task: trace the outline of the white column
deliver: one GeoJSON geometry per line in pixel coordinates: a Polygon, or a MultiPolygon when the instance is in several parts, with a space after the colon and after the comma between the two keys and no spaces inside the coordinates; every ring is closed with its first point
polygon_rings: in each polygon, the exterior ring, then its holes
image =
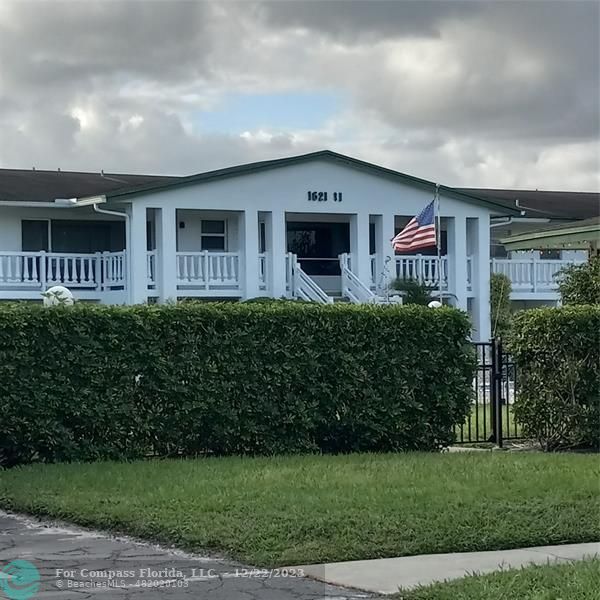
{"type": "Polygon", "coordinates": [[[259,272],[258,249],[258,212],[255,210],[247,210],[241,213],[240,222],[241,222],[240,231],[241,242],[240,247],[242,254],[240,278],[242,286],[242,296],[246,299],[259,296],[259,272]]]}
{"type": "Polygon", "coordinates": [[[130,213],[129,227],[130,229],[128,253],[129,259],[129,282],[130,286],[129,295],[129,304],[138,304],[147,302],[148,295],[147,282],[147,242],[146,207],[140,205],[133,201],[130,208],[130,213]]]}
{"type": "Polygon", "coordinates": [[[448,260],[449,292],[455,296],[452,300],[454,305],[462,310],[467,310],[467,260],[466,227],[466,218],[463,216],[456,216],[448,220],[448,260]]]}
{"type": "Polygon", "coordinates": [[[471,230],[472,266],[472,290],[474,294],[472,315],[473,319],[474,332],[473,336],[476,341],[488,341],[491,336],[490,309],[490,217],[487,215],[474,220],[471,230]]]}
{"type": "Polygon", "coordinates": [[[287,247],[286,240],[286,229],[285,212],[282,210],[275,210],[267,214],[266,219],[266,237],[268,289],[270,290],[270,295],[275,298],[280,298],[286,296],[286,259],[285,259],[287,247]]]}
{"type": "Polygon", "coordinates": [[[158,221],[156,225],[157,249],[156,265],[158,278],[157,285],[157,290],[159,294],[159,301],[163,303],[171,301],[176,301],[177,297],[176,261],[177,237],[176,208],[173,206],[166,206],[157,211],[158,221]]]}
{"type": "Polygon", "coordinates": [[[370,279],[369,233],[369,213],[358,213],[351,215],[350,226],[350,237],[351,269],[358,278],[368,287],[370,279]]]}

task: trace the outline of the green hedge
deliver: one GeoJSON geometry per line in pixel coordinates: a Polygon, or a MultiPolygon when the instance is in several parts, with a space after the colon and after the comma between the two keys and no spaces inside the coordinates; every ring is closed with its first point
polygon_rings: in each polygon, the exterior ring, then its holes
{"type": "Polygon", "coordinates": [[[600,432],[600,306],[572,306],[559,308],[541,308],[517,313],[514,318],[510,348],[518,365],[518,394],[515,406],[515,417],[522,425],[525,434],[539,440],[543,447],[548,450],[579,447],[598,448],[600,432]]]}
{"type": "Polygon", "coordinates": [[[0,308],[0,463],[11,465],[33,461],[63,461],[134,458],[145,455],[242,454],[411,450],[430,450],[451,442],[453,425],[463,422],[469,410],[474,361],[468,340],[469,324],[466,315],[452,309],[433,310],[421,307],[324,306],[292,303],[254,304],[213,303],[155,307],[113,307],[87,306],[43,308],[29,305],[0,308]]]}

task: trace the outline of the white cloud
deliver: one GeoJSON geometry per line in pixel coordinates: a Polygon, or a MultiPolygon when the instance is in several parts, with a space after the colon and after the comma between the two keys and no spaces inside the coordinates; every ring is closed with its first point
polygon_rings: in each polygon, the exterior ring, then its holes
{"type": "Polygon", "coordinates": [[[0,7],[0,165],[6,166],[177,173],[190,173],[238,163],[329,148],[450,185],[598,189],[599,160],[598,41],[599,5],[591,2],[320,2],[228,3],[191,2],[65,2],[4,2],[0,7]],[[195,114],[219,109],[225,97],[235,94],[291,92],[335,91],[344,101],[337,114],[316,128],[240,128],[240,132],[204,134],[198,129],[195,114]]]}

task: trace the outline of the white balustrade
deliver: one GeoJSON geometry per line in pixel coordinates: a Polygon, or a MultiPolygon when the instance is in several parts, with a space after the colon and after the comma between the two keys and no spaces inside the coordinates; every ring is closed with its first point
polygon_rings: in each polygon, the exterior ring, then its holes
{"type": "Polygon", "coordinates": [[[448,284],[448,256],[443,256],[439,260],[437,256],[418,255],[399,255],[395,256],[395,272],[392,266],[392,273],[396,278],[403,279],[413,279],[432,287],[437,287],[439,283],[440,272],[441,270],[442,288],[447,290],[448,284]]]}
{"type": "Polygon", "coordinates": [[[339,256],[341,273],[342,287],[342,295],[346,297],[353,303],[361,304],[364,303],[372,303],[376,301],[376,296],[355,274],[351,269],[352,259],[350,254],[344,253],[339,256]]]}
{"type": "Polygon", "coordinates": [[[293,275],[294,253],[286,253],[285,259],[286,277],[286,293],[288,297],[293,296],[293,275]]]}
{"type": "Polygon", "coordinates": [[[206,289],[215,288],[239,288],[240,283],[239,276],[239,253],[201,251],[203,252],[177,252],[176,257],[176,272],[178,285],[188,288],[198,287],[206,289]]]}
{"type": "Polygon", "coordinates": [[[467,256],[467,287],[468,291],[472,291],[473,275],[473,260],[471,256],[467,256]]]}
{"type": "MultiPolygon", "coordinates": [[[[98,291],[126,289],[127,260],[125,251],[88,254],[72,253],[0,251],[0,289],[43,290],[52,285],[63,285],[67,287],[98,291]]],[[[213,290],[240,290],[240,257],[238,252],[200,252],[176,253],[176,270],[178,285],[184,289],[213,290]]],[[[551,260],[536,258],[518,259],[491,259],[491,272],[505,274],[511,279],[513,292],[530,294],[556,292],[556,276],[560,270],[571,264],[584,262],[584,260],[551,260]]],[[[448,256],[441,257],[441,270],[437,256],[411,255],[397,255],[390,265],[392,277],[417,280],[436,288],[441,271],[442,289],[448,289],[448,256]]],[[[290,296],[298,285],[314,298],[327,302],[325,293],[314,287],[314,281],[303,272],[292,253],[286,256],[286,288],[290,296]]],[[[157,288],[157,254],[155,250],[147,252],[147,275],[149,288],[157,288]]],[[[262,252],[259,256],[259,289],[266,291],[268,287],[268,255],[262,252]]],[[[472,289],[472,257],[467,258],[467,285],[472,289]]],[[[376,255],[370,257],[371,271],[370,286],[375,284],[376,255]]],[[[351,256],[345,254],[344,264],[351,273],[351,256]]],[[[349,275],[344,280],[355,288],[359,286],[349,275]]]]}
{"type": "Polygon", "coordinates": [[[328,295],[312,278],[303,271],[296,255],[289,252],[287,257],[290,268],[289,277],[290,275],[290,295],[294,298],[324,304],[329,304],[333,303],[333,298],[328,295]]]}
{"type": "Polygon", "coordinates": [[[41,290],[53,285],[63,285],[70,288],[95,289],[111,289],[125,286],[125,252],[109,252],[89,254],[41,252],[0,252],[0,288],[32,288],[41,290]]]}
{"type": "Polygon", "coordinates": [[[377,284],[377,255],[370,255],[370,284],[374,289],[377,284]]]}
{"type": "Polygon", "coordinates": [[[267,289],[267,255],[264,253],[259,253],[259,289],[263,291],[267,289]]]}
{"type": "Polygon", "coordinates": [[[156,265],[157,263],[157,250],[152,250],[147,252],[147,282],[148,288],[156,289],[157,281],[156,265]]]}
{"type": "Polygon", "coordinates": [[[101,262],[103,270],[102,285],[103,289],[124,288],[126,287],[126,252],[104,252],[101,256],[101,262]]]}
{"type": "Polygon", "coordinates": [[[534,257],[526,259],[491,259],[491,272],[496,273],[501,273],[507,276],[511,281],[513,291],[530,293],[549,292],[555,292],[557,287],[556,277],[561,270],[572,264],[581,264],[584,260],[554,260],[534,257]]]}

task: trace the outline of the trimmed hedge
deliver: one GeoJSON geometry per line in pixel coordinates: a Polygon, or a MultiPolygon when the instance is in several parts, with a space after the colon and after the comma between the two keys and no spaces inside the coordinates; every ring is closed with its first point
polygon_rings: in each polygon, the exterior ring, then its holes
{"type": "Polygon", "coordinates": [[[453,441],[453,426],[463,422],[470,408],[474,358],[468,339],[470,325],[465,314],[449,308],[434,310],[418,307],[324,306],[283,302],[270,304],[215,303],[168,306],[107,307],[84,305],[46,309],[32,305],[0,307],[0,464],[11,465],[35,461],[87,461],[101,459],[128,459],[147,455],[242,454],[414,450],[432,450],[453,441]]]}
{"type": "Polygon", "coordinates": [[[570,306],[559,308],[542,308],[519,312],[514,317],[510,348],[519,368],[518,395],[515,404],[515,419],[522,424],[525,434],[538,440],[546,450],[581,447],[598,449],[600,432],[600,306],[570,306]]]}

